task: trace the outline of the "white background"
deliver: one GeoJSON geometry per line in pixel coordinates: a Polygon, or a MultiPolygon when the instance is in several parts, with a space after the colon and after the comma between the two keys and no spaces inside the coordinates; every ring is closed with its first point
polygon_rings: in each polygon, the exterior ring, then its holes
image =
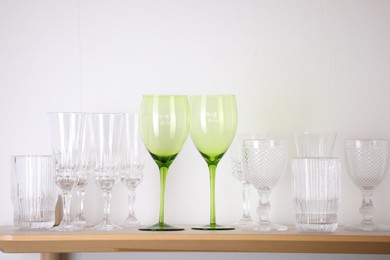
{"type": "MultiPolygon", "coordinates": [[[[143,94],[236,94],[239,112],[238,132],[266,131],[275,137],[289,138],[290,158],[295,155],[291,132],[302,130],[333,130],[338,132],[335,154],[343,160],[343,139],[353,137],[373,137],[390,138],[390,1],[352,0],[325,1],[203,0],[162,1],[154,0],[135,1],[115,0],[22,1],[0,0],[0,171],[2,180],[0,184],[0,225],[12,225],[12,207],[10,199],[9,156],[17,154],[50,154],[50,145],[47,112],[52,111],[128,112],[137,111],[143,94]]],[[[208,220],[209,198],[208,174],[206,165],[189,138],[170,169],[167,182],[166,203],[166,222],[176,224],[206,224],[208,220]]],[[[241,194],[240,183],[232,177],[229,156],[225,156],[217,169],[217,219],[220,224],[232,224],[241,216],[241,194]]],[[[149,157],[146,163],[144,181],[137,190],[136,211],[138,217],[145,225],[157,222],[159,189],[158,168],[149,157]]],[[[254,259],[262,256],[272,259],[323,259],[326,255],[241,254],[191,253],[128,253],[108,255],[113,259],[135,258],[142,259],[194,258],[254,259]]],[[[294,224],[294,214],[291,195],[291,174],[289,168],[272,194],[273,220],[279,223],[294,224]]],[[[340,225],[359,221],[360,192],[350,181],[343,167],[341,201],[339,219],[340,225]]],[[[377,221],[390,225],[390,177],[387,177],[374,194],[377,221]]],[[[102,216],[100,193],[91,180],[86,197],[86,216],[96,224],[102,216]]],[[[127,208],[126,189],[119,183],[113,193],[112,218],[117,224],[125,220],[127,208]]],[[[106,259],[108,254],[73,254],[71,259],[106,259]]],[[[0,259],[38,259],[39,255],[13,255],[0,253],[0,259]]],[[[334,255],[333,258],[364,259],[373,256],[334,255]]],[[[252,189],[252,215],[255,216],[257,193],[252,189]]],[[[378,256],[374,259],[388,259],[388,256],[378,256]]]]}

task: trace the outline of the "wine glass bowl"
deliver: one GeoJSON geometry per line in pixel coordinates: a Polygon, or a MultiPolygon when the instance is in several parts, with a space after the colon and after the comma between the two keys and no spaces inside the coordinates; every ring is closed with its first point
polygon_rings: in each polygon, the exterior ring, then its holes
{"type": "Polygon", "coordinates": [[[346,167],[350,178],[353,182],[361,191],[363,197],[361,206],[359,211],[363,218],[360,224],[345,226],[345,230],[360,231],[383,231],[390,230],[390,226],[375,223],[373,220],[375,210],[372,199],[372,196],[375,189],[382,181],[386,175],[389,167],[390,151],[390,141],[383,139],[351,139],[349,140],[345,140],[344,147],[345,151],[346,167]]]}
{"type": "Polygon", "coordinates": [[[202,156],[208,165],[210,178],[210,224],[205,226],[191,228],[198,230],[230,230],[235,228],[220,226],[216,224],[215,201],[215,181],[216,167],[229,147],[235,135],[237,124],[237,109],[235,95],[224,95],[222,96],[194,96],[190,97],[190,132],[191,138],[195,146],[202,156]]]}
{"type": "Polygon", "coordinates": [[[258,225],[252,227],[253,230],[260,231],[267,231],[271,230],[282,231],[287,230],[287,226],[271,223],[271,207],[269,199],[273,188],[277,183],[282,175],[285,171],[287,163],[287,152],[288,144],[286,140],[244,140],[244,166],[248,173],[250,183],[257,189],[259,196],[259,205],[257,211],[259,218],[258,225]]]}
{"type": "Polygon", "coordinates": [[[165,189],[168,170],[170,166],[182,148],[188,136],[189,130],[189,108],[187,96],[159,95],[146,95],[142,97],[140,113],[140,120],[141,136],[146,148],[159,168],[160,172],[160,203],[159,222],[151,226],[140,228],[141,231],[179,231],[184,229],[166,224],[164,219],[165,189]]]}

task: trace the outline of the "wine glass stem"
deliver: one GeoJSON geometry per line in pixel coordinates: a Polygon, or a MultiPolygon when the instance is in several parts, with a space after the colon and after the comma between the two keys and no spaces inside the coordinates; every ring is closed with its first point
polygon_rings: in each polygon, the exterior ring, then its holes
{"type": "Polygon", "coordinates": [[[363,198],[362,200],[362,204],[360,210],[360,214],[361,214],[363,218],[362,223],[365,224],[372,224],[374,215],[375,209],[373,205],[372,197],[373,191],[371,190],[363,190],[362,193],[363,198]]]}
{"type": "Polygon", "coordinates": [[[79,203],[78,204],[78,209],[77,216],[82,217],[83,217],[84,213],[84,204],[85,190],[82,188],[81,188],[77,190],[77,195],[79,203]]]}
{"type": "Polygon", "coordinates": [[[166,167],[160,167],[160,207],[159,220],[159,224],[162,225],[164,224],[164,203],[165,189],[166,179],[168,171],[168,168],[166,167]]]}
{"type": "Polygon", "coordinates": [[[104,209],[104,213],[103,222],[109,222],[110,210],[111,195],[110,191],[106,190],[103,190],[103,194],[102,192],[103,197],[104,209]]]}
{"type": "Polygon", "coordinates": [[[134,188],[130,188],[128,191],[128,195],[129,209],[129,216],[134,216],[134,204],[136,195],[135,190],[134,188]]]}
{"type": "Polygon", "coordinates": [[[70,207],[72,194],[71,191],[64,191],[63,194],[63,217],[62,224],[67,225],[69,225],[71,221],[70,216],[70,207]]]}
{"type": "Polygon", "coordinates": [[[210,183],[210,225],[211,227],[216,226],[216,220],[215,201],[215,183],[216,165],[211,164],[207,167],[209,167],[210,183]]]}
{"type": "Polygon", "coordinates": [[[250,183],[245,182],[242,186],[243,206],[243,218],[249,219],[250,217],[251,219],[250,212],[250,183]]]}
{"type": "Polygon", "coordinates": [[[259,217],[259,224],[262,225],[266,225],[270,223],[271,212],[270,201],[269,202],[270,194],[270,190],[260,190],[259,188],[258,193],[260,198],[259,199],[259,205],[257,210],[259,217]]]}

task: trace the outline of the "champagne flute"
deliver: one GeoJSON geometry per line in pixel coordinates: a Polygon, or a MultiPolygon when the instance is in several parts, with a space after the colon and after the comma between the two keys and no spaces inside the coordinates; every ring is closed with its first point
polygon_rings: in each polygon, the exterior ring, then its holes
{"type": "Polygon", "coordinates": [[[77,226],[81,228],[86,228],[93,225],[89,222],[88,222],[84,215],[84,208],[85,188],[88,184],[88,180],[91,173],[93,169],[93,159],[91,155],[91,151],[93,142],[91,132],[91,119],[89,114],[86,114],[84,131],[81,134],[81,160],[79,169],[77,172],[78,177],[78,181],[76,185],[77,205],[77,209],[76,216],[72,223],[77,226]]]}
{"type": "Polygon", "coordinates": [[[142,142],[141,137],[139,131],[139,114],[126,114],[125,117],[123,139],[122,143],[123,149],[122,153],[123,159],[122,158],[123,163],[121,171],[121,180],[124,185],[128,188],[128,204],[129,202],[128,216],[122,226],[127,228],[136,227],[140,226],[140,221],[136,218],[134,209],[134,205],[136,194],[135,192],[138,185],[142,182],[143,178],[143,173],[145,152],[145,148],[142,142]]]}
{"type": "Polygon", "coordinates": [[[243,146],[244,140],[249,139],[267,139],[267,133],[259,134],[261,133],[241,133],[236,135],[229,149],[231,159],[232,167],[232,173],[235,178],[242,184],[242,196],[243,202],[242,207],[243,211],[242,216],[237,225],[243,228],[251,225],[253,221],[250,212],[250,193],[251,185],[248,173],[243,165],[243,146]]]}
{"type": "Polygon", "coordinates": [[[94,174],[96,184],[102,191],[104,206],[104,215],[101,223],[92,228],[96,230],[114,230],[121,229],[121,227],[113,223],[110,219],[110,213],[111,191],[120,178],[121,158],[121,137],[123,129],[124,114],[113,114],[105,113],[101,114],[92,114],[92,120],[93,126],[92,126],[94,142],[94,153],[95,157],[94,174]]]}
{"type": "Polygon", "coordinates": [[[81,230],[80,228],[72,224],[70,216],[70,206],[73,189],[78,182],[78,172],[81,162],[81,157],[82,135],[85,125],[85,113],[80,113],[62,112],[56,113],[49,113],[49,118],[51,129],[51,140],[53,157],[56,173],[56,183],[63,193],[63,217],[60,225],[51,230],[62,232],[81,230]]]}
{"type": "Polygon", "coordinates": [[[204,226],[191,228],[197,230],[232,230],[235,228],[217,225],[216,221],[215,202],[215,179],[216,169],[218,164],[229,147],[235,135],[237,124],[237,113],[236,100],[234,95],[224,95],[222,96],[194,96],[190,97],[190,122],[191,126],[190,133],[192,141],[208,165],[210,178],[210,224],[204,226]]]}
{"type": "Polygon", "coordinates": [[[170,166],[182,148],[189,132],[189,108],[187,96],[153,95],[145,95],[142,99],[140,113],[140,119],[141,135],[144,143],[147,149],[159,168],[160,172],[160,204],[159,221],[154,225],[142,228],[138,230],[147,231],[178,231],[185,229],[177,227],[169,225],[164,222],[164,199],[166,179],[168,172],[170,166]]]}

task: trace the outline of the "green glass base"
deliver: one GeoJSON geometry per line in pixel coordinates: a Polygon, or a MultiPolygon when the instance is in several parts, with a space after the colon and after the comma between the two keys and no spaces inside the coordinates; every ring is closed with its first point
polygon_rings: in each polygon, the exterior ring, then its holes
{"type": "Polygon", "coordinates": [[[232,230],[236,229],[234,227],[224,226],[216,225],[218,224],[212,224],[214,225],[208,224],[210,225],[206,225],[198,227],[192,227],[193,230],[232,230]]]}
{"type": "Polygon", "coordinates": [[[161,223],[163,224],[157,223],[153,225],[148,227],[139,228],[140,231],[183,231],[184,229],[185,228],[176,227],[163,223],[161,223]]]}

